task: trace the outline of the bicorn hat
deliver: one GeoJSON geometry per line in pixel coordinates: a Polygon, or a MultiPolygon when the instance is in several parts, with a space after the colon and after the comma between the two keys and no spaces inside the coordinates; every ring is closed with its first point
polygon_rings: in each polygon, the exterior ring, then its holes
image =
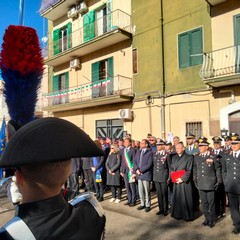
{"type": "Polygon", "coordinates": [[[59,118],[49,117],[35,120],[22,126],[11,138],[3,152],[0,161],[0,167],[16,167],[28,164],[35,164],[47,162],[67,160],[73,158],[99,156],[104,155],[104,153],[85,132],[71,122],[59,118]]]}

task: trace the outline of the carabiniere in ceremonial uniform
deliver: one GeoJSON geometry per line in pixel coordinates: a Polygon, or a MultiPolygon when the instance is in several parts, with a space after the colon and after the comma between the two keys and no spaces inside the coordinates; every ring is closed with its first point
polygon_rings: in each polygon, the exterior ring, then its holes
{"type": "Polygon", "coordinates": [[[216,218],[215,203],[215,191],[218,186],[222,183],[221,170],[219,162],[217,160],[216,155],[211,154],[208,150],[208,145],[207,138],[202,137],[197,140],[199,146],[200,154],[195,155],[194,158],[193,176],[195,184],[199,191],[200,198],[202,203],[203,212],[206,220],[202,224],[203,226],[207,226],[211,228],[214,227],[216,218]]]}
{"type": "Polygon", "coordinates": [[[169,179],[169,168],[170,166],[169,155],[164,149],[165,143],[162,139],[160,141],[156,143],[157,147],[157,151],[154,155],[153,164],[153,180],[155,184],[157,193],[159,210],[156,214],[159,215],[161,214],[165,216],[168,215],[168,188],[167,184],[169,179]]]}
{"type": "Polygon", "coordinates": [[[225,190],[228,194],[229,202],[229,206],[234,227],[232,233],[236,234],[240,234],[240,173],[240,137],[236,134],[232,136],[232,151],[228,154],[226,156],[225,163],[224,161],[223,168],[223,179],[225,186],[225,190]]]}

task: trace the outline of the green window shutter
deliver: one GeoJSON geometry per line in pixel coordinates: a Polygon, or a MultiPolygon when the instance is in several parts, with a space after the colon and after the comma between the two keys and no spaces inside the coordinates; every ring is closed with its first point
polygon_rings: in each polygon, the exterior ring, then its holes
{"type": "Polygon", "coordinates": [[[67,25],[67,32],[68,36],[67,34],[68,42],[68,48],[69,50],[72,46],[72,24],[69,22],[67,25]]]}
{"type": "Polygon", "coordinates": [[[108,0],[106,4],[107,10],[107,31],[111,31],[112,29],[112,0],[108,0]]]}
{"type": "Polygon", "coordinates": [[[237,15],[233,17],[234,19],[234,45],[239,45],[240,43],[240,14],[237,15]]]}
{"type": "Polygon", "coordinates": [[[203,49],[203,45],[202,32],[202,28],[198,28],[190,32],[190,50],[191,48],[190,55],[190,60],[191,66],[195,65],[202,64],[203,56],[202,57],[203,49]]]}
{"type": "Polygon", "coordinates": [[[88,13],[84,15],[83,20],[83,32],[84,42],[88,41],[95,37],[95,10],[93,10],[88,13]]]}
{"type": "Polygon", "coordinates": [[[114,84],[113,86],[114,82],[114,75],[113,66],[114,68],[113,61],[113,57],[112,57],[108,59],[108,71],[107,76],[108,74],[107,79],[108,80],[107,83],[107,87],[108,95],[112,95],[113,94],[114,84]],[[110,83],[108,83],[109,79],[110,81],[110,83]]]}
{"type": "Polygon", "coordinates": [[[65,75],[65,89],[69,89],[69,72],[66,72],[65,75]]]}
{"type": "Polygon", "coordinates": [[[106,78],[111,79],[113,78],[113,57],[112,57],[108,59],[108,74],[107,72],[108,77],[106,78]]]}
{"type": "Polygon", "coordinates": [[[179,49],[178,50],[179,64],[179,68],[182,68],[190,66],[190,54],[189,37],[189,33],[183,33],[178,36],[178,45],[179,49]]]}
{"type": "Polygon", "coordinates": [[[59,90],[59,76],[53,76],[53,82],[52,91],[54,92],[59,90]]]}
{"type": "Polygon", "coordinates": [[[60,31],[61,30],[57,29],[53,31],[53,55],[58,54],[60,52],[59,47],[59,35],[60,31]]]}
{"type": "Polygon", "coordinates": [[[100,83],[99,78],[99,62],[95,62],[97,63],[93,63],[92,66],[92,87],[93,85],[92,90],[92,97],[94,98],[99,97],[100,88],[96,85],[99,83],[100,83]]]}
{"type": "Polygon", "coordinates": [[[95,62],[97,63],[93,63],[92,66],[92,82],[100,81],[99,80],[99,62],[95,62]]]}

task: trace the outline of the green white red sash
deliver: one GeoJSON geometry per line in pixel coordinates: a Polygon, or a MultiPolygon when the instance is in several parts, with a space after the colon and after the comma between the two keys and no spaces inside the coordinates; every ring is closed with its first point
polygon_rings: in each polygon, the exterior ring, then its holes
{"type": "Polygon", "coordinates": [[[124,152],[124,158],[126,166],[129,168],[128,175],[128,179],[130,183],[133,182],[135,182],[135,179],[132,178],[133,170],[133,164],[130,159],[129,155],[125,147],[124,152]]]}

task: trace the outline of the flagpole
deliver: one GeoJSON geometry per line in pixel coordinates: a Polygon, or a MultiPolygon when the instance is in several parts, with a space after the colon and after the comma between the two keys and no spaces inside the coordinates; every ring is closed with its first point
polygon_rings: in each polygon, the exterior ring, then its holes
{"type": "Polygon", "coordinates": [[[19,5],[19,25],[23,25],[23,21],[24,9],[24,0],[20,0],[19,5]]]}

